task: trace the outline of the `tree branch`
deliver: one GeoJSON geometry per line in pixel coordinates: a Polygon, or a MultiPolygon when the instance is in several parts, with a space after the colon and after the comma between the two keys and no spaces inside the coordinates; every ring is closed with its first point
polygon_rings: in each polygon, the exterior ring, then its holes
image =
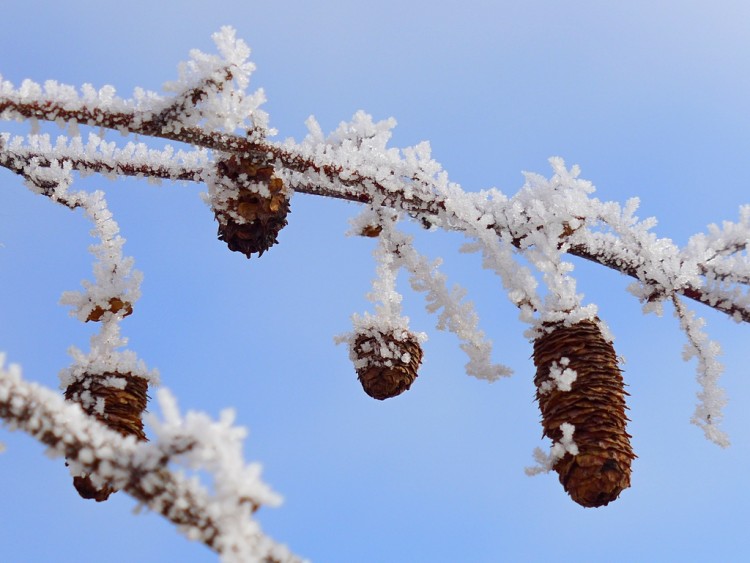
{"type": "Polygon", "coordinates": [[[225,509],[226,500],[216,501],[196,482],[171,472],[167,469],[163,449],[157,444],[137,443],[133,437],[125,438],[84,413],[77,404],[65,401],[57,394],[38,385],[24,381],[17,367],[4,368],[0,360],[0,417],[13,429],[22,430],[50,448],[51,452],[58,456],[64,456],[70,464],[95,477],[111,483],[175,524],[191,539],[198,540],[219,553],[227,561],[265,560],[269,562],[298,561],[285,547],[275,543],[265,536],[251,517],[252,510],[262,503],[262,499],[237,499],[239,503],[246,502],[245,520],[227,516],[225,509]],[[224,509],[214,506],[215,502],[224,502],[224,509]]]}
{"type": "MultiPolygon", "coordinates": [[[[31,118],[52,121],[59,119],[131,133],[167,139],[221,152],[254,155],[276,163],[297,192],[362,203],[382,205],[403,210],[415,218],[432,217],[446,214],[446,204],[438,189],[421,178],[416,190],[413,177],[405,178],[392,169],[387,177],[402,189],[386,186],[380,178],[353,170],[333,161],[325,162],[296,150],[264,140],[253,140],[233,134],[204,130],[199,127],[165,128],[165,123],[174,119],[174,112],[193,97],[200,98],[205,90],[197,88],[182,95],[166,110],[156,116],[148,113],[122,109],[114,111],[95,106],[89,107],[79,102],[61,103],[51,99],[40,99],[22,102],[0,94],[0,118],[31,118]]],[[[158,166],[135,166],[122,160],[114,165],[95,159],[67,159],[75,169],[87,172],[96,172],[192,181],[200,179],[205,169],[186,167],[178,172],[158,166]]],[[[584,244],[569,246],[566,252],[637,279],[640,265],[635,257],[628,260],[598,252],[584,244]]],[[[701,287],[688,283],[674,291],[744,322],[750,322],[750,309],[725,301],[714,303],[701,287]]],[[[0,153],[0,165],[22,175],[24,168],[7,154],[0,153]]],[[[447,217],[442,226],[455,230],[463,230],[460,222],[454,217],[447,217]]],[[[501,237],[510,233],[507,224],[496,223],[489,226],[501,237]]],[[[36,154],[39,164],[48,163],[51,158],[36,154]]],[[[514,237],[514,245],[518,248],[520,243],[514,237]]]]}

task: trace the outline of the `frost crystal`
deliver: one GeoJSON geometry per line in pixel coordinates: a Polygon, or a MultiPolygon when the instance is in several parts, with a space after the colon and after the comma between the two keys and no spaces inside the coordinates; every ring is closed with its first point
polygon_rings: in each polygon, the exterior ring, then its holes
{"type": "Polygon", "coordinates": [[[703,430],[706,438],[723,447],[727,447],[729,443],[729,438],[718,426],[723,418],[722,410],[726,403],[725,393],[718,385],[718,380],[724,369],[718,359],[721,349],[717,342],[711,341],[702,329],[705,323],[703,319],[696,317],[694,313],[686,308],[679,299],[675,298],[673,302],[675,306],[675,313],[680,322],[680,326],[687,336],[688,342],[685,346],[683,357],[686,362],[696,356],[698,361],[697,378],[702,390],[698,393],[699,402],[691,421],[703,430]]]}
{"type": "MultiPolygon", "coordinates": [[[[119,228],[107,207],[103,192],[97,191],[91,194],[84,192],[69,194],[62,186],[55,191],[55,197],[73,201],[84,208],[88,217],[94,224],[92,235],[100,239],[100,244],[90,246],[89,250],[96,259],[94,266],[94,283],[82,281],[85,291],[81,292],[72,291],[64,292],[60,303],[73,306],[72,315],[84,322],[89,319],[96,308],[106,313],[111,307],[111,300],[116,298],[132,307],[140,295],[141,273],[133,269],[134,259],[123,256],[122,250],[125,240],[119,234],[119,228]]],[[[126,310],[109,314],[119,318],[125,316],[126,310]]]]}
{"type": "Polygon", "coordinates": [[[568,423],[564,423],[559,426],[563,436],[559,442],[554,442],[551,447],[548,454],[539,448],[535,449],[533,455],[537,465],[525,468],[525,473],[529,476],[533,476],[553,470],[555,463],[568,453],[574,456],[578,454],[578,447],[573,439],[573,435],[575,431],[575,426],[568,423]]]}
{"type": "MultiPolygon", "coordinates": [[[[91,337],[91,351],[87,354],[75,347],[70,347],[69,352],[74,361],[73,365],[60,371],[60,388],[66,388],[76,381],[93,374],[118,373],[144,378],[152,385],[157,385],[159,381],[159,372],[155,370],[148,370],[144,362],[137,357],[136,353],[130,350],[118,350],[127,344],[127,338],[120,336],[119,324],[113,319],[101,323],[100,331],[91,337]]],[[[123,385],[115,379],[108,382],[115,387],[123,385]]]]}

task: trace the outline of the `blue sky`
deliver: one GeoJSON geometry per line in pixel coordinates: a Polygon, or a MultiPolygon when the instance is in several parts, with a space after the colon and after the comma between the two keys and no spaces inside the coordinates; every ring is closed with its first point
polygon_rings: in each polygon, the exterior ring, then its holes
{"type": "MultiPolygon", "coordinates": [[[[258,513],[264,531],[301,555],[320,562],[507,561],[739,561],[748,548],[750,437],[747,328],[692,303],[724,350],[724,385],[729,396],[725,424],[733,446],[720,450],[688,422],[696,401],[695,365],[681,361],[683,337],[669,309],[663,318],[641,315],[640,306],[625,290],[628,278],[576,261],[579,286],[613,330],[617,352],[625,358],[634,451],[632,487],[607,508],[583,509],[567,497],[554,474],[525,477],[534,447],[544,446],[534,394],[531,348],[497,278],[481,269],[479,257],[459,254],[461,235],[415,232],[417,249],[432,257],[443,256],[449,280],[467,286],[499,361],[515,368],[514,378],[491,384],[464,375],[464,357],[453,335],[437,332],[421,298],[404,287],[405,309],[414,329],[430,334],[419,378],[407,394],[381,403],[363,394],[345,351],[332,337],[349,329],[349,315],[370,309],[365,297],[374,273],[373,242],[343,236],[358,206],[298,194],[279,245],[259,259],[246,260],[217,241],[213,216],[197,195],[205,188],[90,177],[77,186],[104,190],[138,269],[144,272],[143,297],[122,327],[132,346],[177,396],[181,407],[217,413],[234,406],[240,423],[250,428],[246,457],[263,462],[265,480],[286,499],[283,506],[258,513]]],[[[467,191],[495,186],[511,195],[523,184],[523,170],[550,175],[547,157],[560,155],[596,185],[598,198],[619,201],[641,197],[640,217],[657,216],[656,232],[681,244],[709,223],[736,218],[738,206],[748,202],[746,163],[750,148],[750,6],[743,2],[465,2],[437,7],[428,2],[28,2],[5,5],[0,21],[0,75],[17,84],[24,78],[114,86],[127,97],[135,86],[158,90],[192,48],[213,49],[210,34],[229,23],[253,49],[253,84],[266,90],[271,123],[282,138],[304,136],[304,120],[313,113],[327,132],[362,108],[378,119],[397,118],[393,147],[430,140],[435,157],[467,191]]],[[[211,551],[188,541],[157,515],[132,515],[134,502],[122,493],[99,505],[78,498],[61,460],[49,460],[31,439],[2,429],[0,439],[8,448],[0,457],[2,559],[14,562],[199,562],[216,560],[211,551]]],[[[0,348],[23,367],[26,378],[57,388],[57,372],[70,364],[69,345],[87,349],[90,332],[57,304],[60,295],[91,276],[89,224],[80,216],[28,192],[14,175],[0,169],[0,311],[0,348]]]]}

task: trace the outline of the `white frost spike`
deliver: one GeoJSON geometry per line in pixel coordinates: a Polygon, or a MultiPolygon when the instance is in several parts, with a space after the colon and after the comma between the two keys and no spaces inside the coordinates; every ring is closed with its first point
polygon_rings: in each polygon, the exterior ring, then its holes
{"type": "MultiPolygon", "coordinates": [[[[375,305],[375,315],[366,312],[363,316],[356,314],[352,316],[353,331],[333,338],[336,343],[348,343],[350,350],[350,355],[355,361],[355,368],[359,367],[354,349],[357,338],[363,335],[371,335],[382,340],[382,334],[410,334],[420,342],[427,341],[427,335],[423,333],[411,333],[409,329],[409,318],[401,314],[402,295],[396,290],[396,279],[400,265],[386,225],[392,224],[397,218],[397,214],[387,210],[379,211],[367,210],[365,213],[369,221],[376,220],[383,228],[373,255],[376,261],[376,276],[372,284],[372,291],[366,296],[375,305]]],[[[385,345],[381,355],[396,358],[397,348],[387,349],[389,345],[385,345]]]]}
{"type": "Polygon", "coordinates": [[[396,257],[400,247],[391,238],[391,224],[398,218],[394,216],[380,219],[379,225],[383,226],[383,230],[378,238],[378,244],[373,253],[376,263],[377,276],[373,282],[373,291],[367,296],[370,301],[376,304],[376,316],[394,321],[401,316],[401,303],[403,298],[396,288],[396,281],[399,268],[399,262],[396,257]]]}
{"type": "Polygon", "coordinates": [[[119,324],[116,318],[111,318],[100,323],[100,331],[92,336],[90,340],[91,349],[88,355],[75,347],[69,348],[69,353],[73,358],[73,365],[60,371],[60,386],[63,390],[76,381],[92,374],[103,374],[107,373],[128,374],[146,379],[150,385],[159,385],[159,373],[157,369],[148,370],[144,362],[138,358],[135,352],[131,350],[118,350],[127,344],[127,338],[121,336],[119,324]]]}
{"type": "Polygon", "coordinates": [[[479,319],[472,302],[461,302],[466,292],[463,288],[456,286],[449,290],[446,284],[447,279],[445,275],[437,271],[439,260],[431,264],[426,258],[418,254],[410,244],[401,244],[401,260],[411,273],[410,282],[414,290],[426,293],[426,307],[429,312],[436,313],[442,309],[438,316],[437,328],[455,333],[461,341],[460,347],[469,356],[469,361],[465,366],[467,374],[482,379],[493,381],[512,374],[512,369],[501,364],[493,364],[491,359],[492,351],[492,344],[479,327],[479,319]]]}
{"type": "MultiPolygon", "coordinates": [[[[73,306],[72,315],[84,322],[97,306],[106,312],[109,308],[110,299],[115,297],[133,305],[140,296],[141,273],[133,269],[134,260],[130,257],[123,257],[122,250],[125,240],[119,234],[119,228],[107,207],[103,192],[97,191],[90,194],[83,192],[68,194],[65,187],[60,186],[53,197],[60,198],[73,199],[84,208],[87,216],[95,224],[91,234],[100,239],[100,243],[89,247],[89,251],[95,256],[94,271],[95,282],[82,281],[84,292],[68,291],[61,296],[61,304],[73,306]]],[[[115,315],[123,316],[122,312],[115,315]]]]}
{"type": "MultiPolygon", "coordinates": [[[[207,89],[199,111],[186,107],[178,122],[169,126],[178,130],[183,127],[200,125],[209,130],[215,129],[231,132],[238,130],[256,132],[262,136],[276,132],[268,130],[268,115],[259,108],[266,100],[263,90],[259,89],[250,95],[246,91],[255,65],[248,60],[251,51],[245,42],[237,38],[235,30],[229,26],[225,26],[212,36],[219,52],[218,56],[206,54],[197,49],[191,50],[189,61],[180,64],[178,68],[179,76],[177,81],[165,83],[163,88],[180,96],[194,88],[202,88],[207,81],[211,81],[218,85],[207,89]],[[232,74],[230,79],[227,74],[228,70],[232,74]]],[[[168,107],[171,101],[167,100],[163,107],[168,107]]]]}
{"type": "Polygon", "coordinates": [[[675,313],[679,320],[681,329],[685,332],[688,340],[682,357],[687,361],[694,357],[698,359],[697,378],[701,390],[698,394],[699,401],[691,421],[703,430],[706,438],[723,447],[729,447],[729,437],[718,427],[723,418],[722,410],[727,401],[723,389],[718,386],[718,380],[724,368],[717,358],[721,351],[719,344],[710,340],[707,335],[702,329],[706,322],[690,310],[676,297],[672,299],[675,307],[675,313]]]}
{"type": "Polygon", "coordinates": [[[368,209],[357,219],[352,222],[352,232],[360,232],[364,226],[376,223],[382,227],[375,255],[378,260],[379,277],[371,298],[377,296],[382,300],[390,295],[389,305],[381,308],[383,314],[393,313],[400,314],[401,295],[395,292],[395,276],[398,269],[404,266],[410,273],[410,284],[414,290],[426,293],[427,310],[433,314],[443,309],[438,316],[437,329],[450,331],[457,335],[461,341],[460,347],[470,357],[466,367],[467,374],[482,379],[493,381],[511,374],[513,370],[503,365],[491,362],[492,344],[478,327],[479,319],[471,302],[461,302],[466,291],[457,286],[450,290],[446,287],[446,276],[436,270],[441,262],[431,263],[414,249],[411,238],[396,229],[397,215],[386,215],[382,212],[368,209]]]}
{"type": "Polygon", "coordinates": [[[559,426],[563,436],[559,442],[553,442],[548,454],[539,448],[534,449],[533,457],[538,465],[524,468],[526,475],[531,476],[549,472],[553,469],[556,462],[568,453],[574,456],[578,454],[578,447],[573,439],[573,435],[575,431],[575,426],[569,423],[564,423],[559,426]]]}
{"type": "Polygon", "coordinates": [[[577,379],[577,371],[567,367],[571,361],[566,357],[562,357],[559,362],[553,362],[550,368],[549,379],[542,382],[539,390],[542,395],[556,389],[563,392],[567,392],[571,391],[573,382],[577,379]]]}

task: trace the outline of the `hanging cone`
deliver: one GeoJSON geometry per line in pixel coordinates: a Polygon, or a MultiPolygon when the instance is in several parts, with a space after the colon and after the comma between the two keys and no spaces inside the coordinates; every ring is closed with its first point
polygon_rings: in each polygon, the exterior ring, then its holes
{"type": "Polygon", "coordinates": [[[535,379],[537,390],[536,396],[542,415],[543,434],[558,443],[562,437],[561,425],[566,422],[575,426],[573,438],[578,448],[578,455],[567,453],[555,463],[554,467],[564,488],[575,502],[585,507],[603,506],[616,499],[622,491],[630,486],[631,462],[635,457],[629,441],[630,435],[625,431],[627,422],[624,383],[612,343],[604,338],[597,320],[583,320],[572,326],[558,325],[534,341],[534,363],[537,368],[535,379]],[[563,357],[570,360],[566,367],[578,373],[570,391],[560,391],[550,377],[550,369],[556,361],[559,366],[563,357]]]}
{"type": "MultiPolygon", "coordinates": [[[[143,427],[142,414],[146,409],[148,397],[147,393],[148,383],[146,379],[129,374],[106,373],[102,374],[87,374],[67,387],[65,394],[65,399],[78,403],[86,413],[96,418],[101,422],[124,436],[133,435],[138,439],[145,441],[146,437],[143,427]]],[[[87,475],[74,477],[74,486],[82,497],[100,502],[105,500],[116,490],[108,485],[96,487],[87,475]]]]}
{"type": "Polygon", "coordinates": [[[351,357],[355,362],[358,378],[365,392],[375,399],[382,400],[399,395],[410,388],[417,376],[417,371],[422,360],[423,352],[417,338],[406,330],[386,333],[375,331],[371,333],[358,335],[354,340],[351,357]]]}
{"type": "Polygon", "coordinates": [[[219,177],[230,184],[236,193],[221,209],[214,209],[218,224],[218,238],[227,243],[230,250],[244,253],[249,259],[254,252],[260,256],[277,242],[277,237],[281,229],[288,224],[286,217],[290,210],[289,200],[284,192],[282,180],[273,176],[274,167],[260,164],[250,158],[233,155],[227,159],[217,162],[217,170],[219,177]]]}

